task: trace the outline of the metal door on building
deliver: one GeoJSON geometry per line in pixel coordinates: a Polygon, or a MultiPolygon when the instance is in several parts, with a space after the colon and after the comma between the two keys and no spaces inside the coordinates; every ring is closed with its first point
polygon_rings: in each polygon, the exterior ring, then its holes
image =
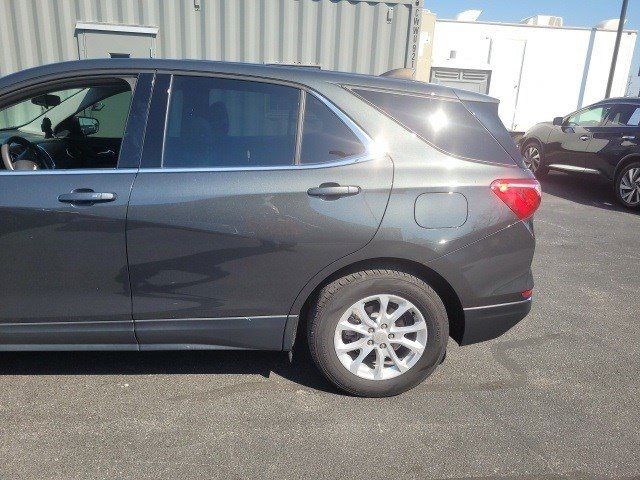
{"type": "Polygon", "coordinates": [[[76,26],[76,34],[78,42],[78,53],[80,59],[97,58],[127,58],[131,57],[144,58],[150,58],[155,56],[155,45],[158,28],[154,27],[119,25],[113,25],[78,22],[76,26]]]}
{"type": "Polygon", "coordinates": [[[526,48],[526,41],[519,39],[497,39],[492,42],[490,63],[493,67],[492,83],[489,94],[499,99],[499,116],[508,130],[519,131],[517,110],[524,59],[526,48]]]}

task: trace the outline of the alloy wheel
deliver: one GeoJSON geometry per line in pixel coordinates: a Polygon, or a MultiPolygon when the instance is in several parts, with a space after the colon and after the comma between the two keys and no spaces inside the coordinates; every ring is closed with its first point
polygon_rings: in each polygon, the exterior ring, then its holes
{"type": "Polygon", "coordinates": [[[413,303],[396,295],[382,294],[367,297],[356,302],[343,313],[336,327],[334,338],[334,347],[339,360],[346,369],[361,378],[373,380],[387,380],[403,374],[416,364],[424,352],[427,344],[427,326],[423,315],[413,303]]]}
{"type": "Polygon", "coordinates": [[[534,145],[529,145],[526,149],[523,156],[525,165],[530,170],[535,173],[539,169],[541,160],[541,156],[540,151],[538,147],[534,145]]]}
{"type": "Polygon", "coordinates": [[[640,167],[633,167],[624,173],[620,180],[619,193],[622,200],[627,204],[631,206],[635,206],[640,204],[640,167]]]}

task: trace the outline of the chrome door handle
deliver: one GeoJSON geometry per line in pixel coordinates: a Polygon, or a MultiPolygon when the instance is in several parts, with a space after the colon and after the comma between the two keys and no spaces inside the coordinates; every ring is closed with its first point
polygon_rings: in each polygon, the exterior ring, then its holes
{"type": "Polygon", "coordinates": [[[582,135],[581,137],[580,135],[580,140],[582,141],[586,141],[590,139],[589,135],[582,135]]]}
{"type": "Polygon", "coordinates": [[[115,155],[115,152],[113,150],[109,149],[108,150],[97,152],[97,155],[104,156],[106,155],[113,156],[115,155]]]}
{"type": "Polygon", "coordinates": [[[621,138],[624,140],[634,140],[636,137],[633,135],[623,135],[621,138]]]}
{"type": "Polygon", "coordinates": [[[317,187],[308,189],[307,193],[309,196],[318,197],[329,199],[355,195],[360,192],[360,187],[351,185],[347,186],[344,186],[333,183],[324,183],[317,187]]]}
{"type": "Polygon", "coordinates": [[[92,205],[96,203],[103,203],[115,201],[117,197],[116,193],[104,192],[97,192],[87,189],[79,189],[69,193],[58,195],[58,201],[64,203],[68,203],[80,205],[92,205]]]}

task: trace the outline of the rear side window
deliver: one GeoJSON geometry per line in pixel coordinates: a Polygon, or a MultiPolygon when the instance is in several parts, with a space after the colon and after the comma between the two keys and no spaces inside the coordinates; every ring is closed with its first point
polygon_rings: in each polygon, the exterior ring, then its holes
{"type": "Polygon", "coordinates": [[[364,147],[353,132],[322,102],[312,95],[306,95],[305,109],[300,160],[300,164],[311,164],[327,162],[361,154],[365,151],[364,147]]]}
{"type": "Polygon", "coordinates": [[[640,107],[630,104],[621,104],[612,106],[604,126],[614,126],[618,127],[639,126],[640,122],[640,107]]]}
{"type": "Polygon", "coordinates": [[[503,147],[491,136],[487,130],[467,109],[460,101],[357,89],[355,92],[434,146],[452,155],[496,163],[514,164],[514,160],[508,155],[503,147]]]}
{"type": "Polygon", "coordinates": [[[300,92],[297,88],[273,84],[241,80],[191,76],[175,76],[172,83],[163,157],[163,166],[188,168],[207,167],[244,167],[294,165],[300,92]]]}

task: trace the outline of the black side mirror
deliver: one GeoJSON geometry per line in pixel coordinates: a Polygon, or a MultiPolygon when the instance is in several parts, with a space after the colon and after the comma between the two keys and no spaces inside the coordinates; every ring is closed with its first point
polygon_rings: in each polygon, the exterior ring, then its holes
{"type": "Polygon", "coordinates": [[[81,116],[75,117],[77,118],[79,126],[84,136],[88,136],[97,133],[99,130],[99,122],[96,118],[81,116]]]}
{"type": "Polygon", "coordinates": [[[553,125],[558,126],[562,126],[563,124],[563,117],[555,117],[553,120],[553,125]]]}

